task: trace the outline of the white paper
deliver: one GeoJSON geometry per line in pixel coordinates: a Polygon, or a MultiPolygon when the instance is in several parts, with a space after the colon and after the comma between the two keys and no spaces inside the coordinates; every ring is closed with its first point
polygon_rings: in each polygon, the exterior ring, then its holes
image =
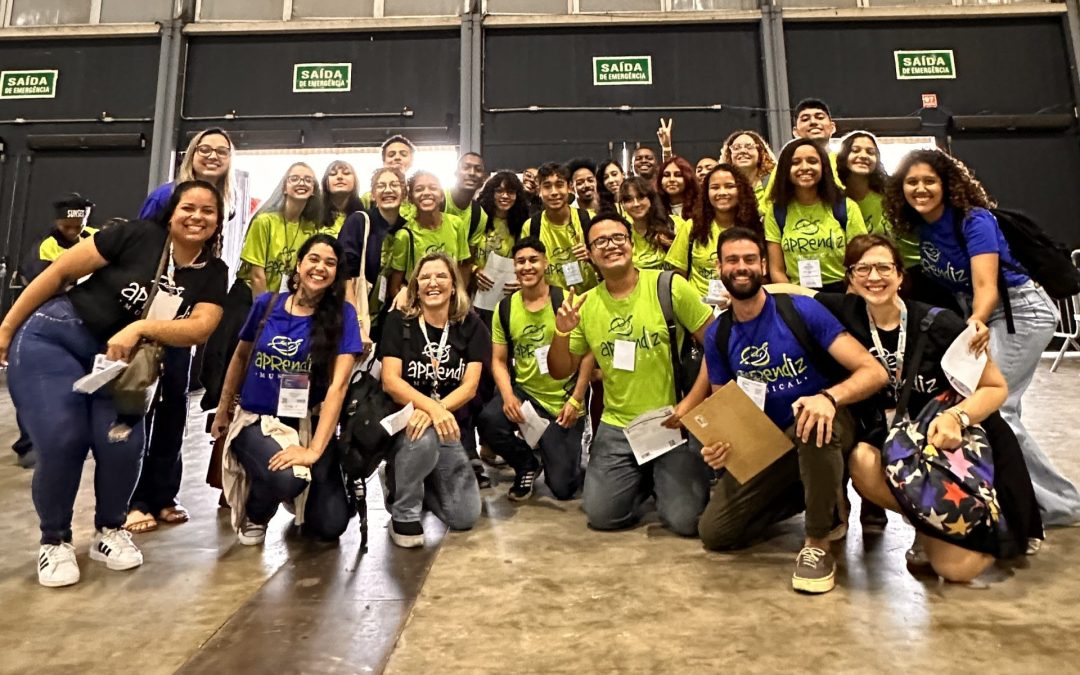
{"type": "Polygon", "coordinates": [[[550,421],[540,416],[535,409],[530,401],[526,401],[521,405],[521,409],[524,421],[518,425],[521,432],[526,442],[530,448],[535,448],[549,425],[550,421]]]}
{"type": "Polygon", "coordinates": [[[705,304],[718,305],[726,305],[730,300],[730,296],[722,281],[718,279],[709,280],[709,289],[708,294],[704,299],[705,304]]]}
{"type": "Polygon", "coordinates": [[[488,290],[478,290],[474,299],[474,305],[478,308],[493,311],[498,303],[504,296],[504,291],[506,284],[515,280],[514,264],[512,259],[492,253],[489,255],[483,271],[493,282],[492,288],[488,290]]]}
{"type": "Polygon", "coordinates": [[[617,369],[628,371],[635,371],[636,342],[624,340],[616,340],[615,345],[613,361],[613,365],[617,369]]]}
{"type": "Polygon", "coordinates": [[[538,348],[534,351],[537,365],[540,373],[544,375],[549,375],[548,356],[550,349],[550,345],[546,345],[538,348]]]}
{"type": "Polygon", "coordinates": [[[567,263],[562,264],[561,268],[563,272],[564,279],[568,285],[575,285],[583,282],[583,277],[579,261],[575,260],[567,263]]]}
{"type": "Polygon", "coordinates": [[[821,274],[821,265],[819,260],[815,259],[798,259],[799,285],[808,288],[820,288],[823,286],[821,274]]]}
{"type": "Polygon", "coordinates": [[[764,410],[767,390],[767,384],[741,376],[737,376],[737,384],[755,404],[760,410],[764,410]]]}
{"type": "Polygon", "coordinates": [[[170,294],[159,290],[154,296],[147,315],[147,320],[163,320],[170,321],[176,318],[183,301],[182,296],[170,294]]]}
{"type": "Polygon", "coordinates": [[[987,357],[984,351],[977,357],[971,353],[969,345],[976,332],[975,325],[970,325],[959,335],[946,351],[941,361],[942,369],[953,388],[964,397],[970,396],[976,388],[981,378],[987,362],[987,357]]]}
{"type": "Polygon", "coordinates": [[[624,433],[630,445],[638,464],[642,465],[672,450],[685,442],[679,429],[672,429],[662,426],[663,422],[673,414],[673,406],[666,407],[641,414],[627,425],[624,429],[624,433]]]}
{"type": "Polygon", "coordinates": [[[380,425],[392,436],[403,430],[407,425],[414,411],[414,405],[409,403],[399,411],[387,416],[380,421],[380,425]]]}
{"type": "Polygon", "coordinates": [[[79,393],[92,394],[115,378],[129,365],[122,361],[112,361],[107,359],[104,354],[97,354],[91,372],[73,383],[73,391],[79,393]]]}

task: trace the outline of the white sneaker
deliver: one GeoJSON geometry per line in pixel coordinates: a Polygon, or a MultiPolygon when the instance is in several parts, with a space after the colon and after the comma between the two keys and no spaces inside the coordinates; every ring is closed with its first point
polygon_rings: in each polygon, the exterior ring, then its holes
{"type": "Polygon", "coordinates": [[[40,584],[47,587],[61,587],[76,584],[80,579],[80,571],[78,567],[74,546],[70,543],[64,542],[58,545],[45,544],[40,546],[38,562],[38,579],[40,584]]]}
{"type": "Polygon", "coordinates": [[[143,556],[141,552],[132,540],[131,533],[122,529],[105,528],[101,531],[95,533],[91,543],[90,552],[90,559],[105,563],[110,570],[127,570],[143,565],[143,556]]]}
{"type": "Polygon", "coordinates": [[[264,542],[267,526],[254,523],[246,519],[238,531],[238,539],[241,544],[247,546],[253,546],[260,545],[264,542]]]}

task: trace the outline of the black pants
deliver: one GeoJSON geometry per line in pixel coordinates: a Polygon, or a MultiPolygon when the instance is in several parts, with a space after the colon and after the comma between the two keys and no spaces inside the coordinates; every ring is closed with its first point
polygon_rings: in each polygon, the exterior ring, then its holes
{"type": "Polygon", "coordinates": [[[187,396],[191,363],[191,348],[169,347],[165,351],[163,372],[158,387],[158,397],[145,419],[148,439],[139,481],[131,500],[131,508],[155,515],[165,508],[175,505],[182,478],[182,451],[188,408],[187,396]]]}
{"type": "Polygon", "coordinates": [[[244,323],[253,304],[252,294],[248,286],[241,280],[237,279],[227,296],[222,319],[208,340],[203,352],[203,363],[198,379],[205,391],[201,404],[202,410],[213,410],[217,408],[225,376],[238,341],[238,334],[244,323]]]}

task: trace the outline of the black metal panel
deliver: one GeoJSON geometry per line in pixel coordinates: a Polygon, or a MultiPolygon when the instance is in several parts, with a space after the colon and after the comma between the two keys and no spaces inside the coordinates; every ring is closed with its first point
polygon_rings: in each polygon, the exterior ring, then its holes
{"type": "Polygon", "coordinates": [[[217,124],[229,130],[279,130],[286,127],[301,130],[306,146],[333,146],[330,129],[351,128],[373,145],[380,143],[387,135],[398,131],[442,143],[458,142],[460,37],[459,31],[418,31],[412,32],[350,34],[199,37],[190,39],[183,111],[185,132],[217,124]],[[339,93],[292,93],[294,63],[353,63],[351,91],[339,93]],[[219,117],[235,111],[239,119],[227,121],[191,119],[199,117],[219,117]],[[286,115],[305,116],[298,119],[243,119],[253,115],[273,116],[286,115]],[[388,113],[384,116],[343,118],[334,115],[359,113],[388,113]],[[398,113],[408,107],[414,116],[402,117],[398,113]],[[325,113],[326,118],[305,117],[314,113],[325,113]]]}
{"type": "Polygon", "coordinates": [[[1072,112],[1073,103],[1063,19],[1056,17],[1012,18],[993,20],[956,20],[842,23],[836,22],[785,22],[786,55],[792,105],[805,96],[825,99],[837,117],[906,116],[921,108],[921,93],[938,93],[940,108],[956,115],[1072,112]],[[894,50],[953,49],[957,72],[957,79],[898,81],[895,74],[894,50]]]}
{"type": "Polygon", "coordinates": [[[489,29],[485,35],[483,147],[488,166],[521,168],[548,160],[561,161],[576,155],[608,157],[608,142],[642,143],[657,147],[656,131],[660,117],[674,117],[675,151],[693,160],[705,155],[718,156],[720,144],[729,132],[743,127],[763,131],[766,123],[758,23],[654,26],[612,26],[566,29],[489,29]],[[652,56],[653,85],[593,86],[592,61],[593,56],[652,56]],[[625,112],[614,110],[577,111],[499,112],[492,110],[533,106],[548,107],[646,107],[660,110],[625,112]],[[670,110],[680,106],[697,107],[701,110],[670,110]],[[718,103],[720,110],[708,109],[718,103]]]}
{"type": "Polygon", "coordinates": [[[3,70],[55,69],[59,71],[56,99],[0,100],[0,119],[27,118],[67,119],[74,118],[95,118],[105,111],[114,118],[153,118],[160,48],[158,37],[64,40],[0,41],[0,62],[3,70]]]}

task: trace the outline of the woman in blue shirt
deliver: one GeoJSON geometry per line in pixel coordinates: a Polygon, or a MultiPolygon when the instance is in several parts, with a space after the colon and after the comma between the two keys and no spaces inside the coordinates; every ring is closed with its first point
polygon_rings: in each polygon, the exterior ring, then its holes
{"type": "Polygon", "coordinates": [[[298,249],[296,269],[288,280],[288,292],[264,294],[257,299],[239,335],[239,341],[229,368],[213,424],[214,437],[227,434],[228,446],[224,454],[222,482],[241,545],[262,544],[268,524],[282,502],[294,501],[296,521],[306,532],[325,539],[337,539],[346,529],[351,513],[336,456],[329,451],[356,357],[363,351],[355,310],[345,299],[346,274],[341,246],[333,236],[322,233],[312,236],[298,249]],[[240,405],[233,407],[238,392],[240,405]]]}
{"type": "Polygon", "coordinates": [[[939,150],[917,150],[905,156],[886,189],[886,218],[897,225],[899,232],[918,233],[924,275],[955,294],[968,311],[967,324],[975,326],[976,334],[971,344],[973,351],[989,349],[1008,384],[1009,395],[1000,412],[1015,433],[1021,445],[1046,525],[1070,525],[1080,523],[1080,491],[1052,465],[1021,421],[1021,401],[1039,361],[1055,330],[1057,315],[1053,301],[1029,276],[1013,257],[1001,229],[989,209],[996,205],[963,163],[939,150]],[[999,289],[1006,288],[1015,326],[1009,330],[999,289]]]}

